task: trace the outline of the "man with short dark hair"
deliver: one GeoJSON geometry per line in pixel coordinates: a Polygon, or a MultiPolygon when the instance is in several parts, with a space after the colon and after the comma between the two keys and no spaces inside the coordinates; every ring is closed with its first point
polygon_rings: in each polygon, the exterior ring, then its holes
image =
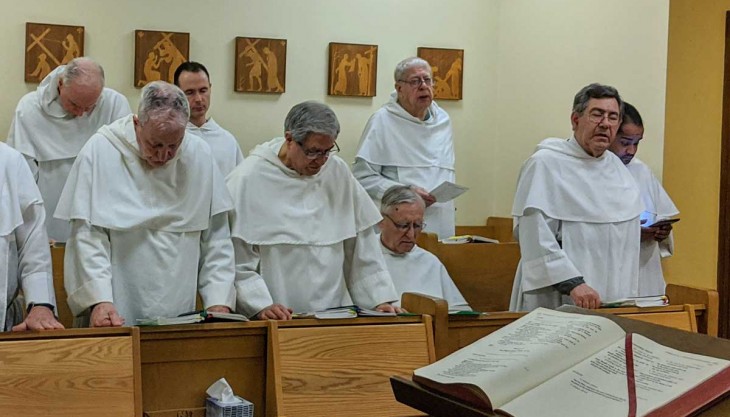
{"type": "Polygon", "coordinates": [[[231,133],[220,126],[212,118],[207,118],[207,113],[210,106],[212,86],[208,71],[204,65],[197,62],[188,61],[181,64],[176,70],[174,76],[174,82],[185,94],[188,100],[190,108],[190,119],[187,125],[187,131],[200,137],[210,146],[217,163],[225,178],[235,167],[243,161],[243,155],[236,139],[231,133]]]}
{"type": "Polygon", "coordinates": [[[643,209],[638,188],[632,176],[615,155],[607,151],[620,125],[622,116],[622,101],[615,88],[593,83],[576,93],[570,118],[574,135],[569,139],[548,138],[542,141],[533,155],[522,165],[512,211],[522,257],[515,278],[510,306],[511,311],[532,310],[538,307],[554,308],[564,303],[571,303],[584,308],[599,308],[602,300],[608,301],[638,295],[639,241],[640,229],[639,216],[643,209]]]}
{"type": "Polygon", "coordinates": [[[662,270],[661,258],[672,256],[674,249],[672,232],[672,225],[652,226],[657,220],[667,219],[680,213],[650,168],[643,162],[635,157],[640,142],[643,138],[644,132],[643,122],[639,112],[633,105],[624,102],[624,116],[616,138],[608,149],[618,156],[638,183],[644,205],[644,211],[641,216],[642,223],[641,234],[641,244],[639,276],[639,296],[661,295],[665,293],[665,283],[662,270]]]}
{"type": "Polygon", "coordinates": [[[137,115],[130,115],[100,129],[80,152],[59,201],[56,217],[70,222],[73,230],[65,251],[65,285],[72,314],[82,318],[76,324],[83,324],[88,315],[90,327],[134,325],[137,319],[176,316],[194,309],[198,292],[206,309],[227,313],[233,305],[233,252],[227,216],[232,204],[223,179],[208,146],[197,136],[186,134],[185,127],[189,118],[189,109],[186,97],[178,87],[162,81],[154,81],[144,87],[137,115]]]}
{"type": "Polygon", "coordinates": [[[79,57],[55,69],[41,82],[36,91],[31,92],[22,97],[17,106],[8,137],[7,143],[24,155],[34,175],[44,201],[47,221],[46,225],[49,238],[56,241],[65,242],[69,236],[70,230],[68,223],[52,218],[60,195],[76,156],[87,141],[99,128],[131,113],[130,106],[125,96],[105,86],[104,71],[98,63],[87,57],[79,57]]]}

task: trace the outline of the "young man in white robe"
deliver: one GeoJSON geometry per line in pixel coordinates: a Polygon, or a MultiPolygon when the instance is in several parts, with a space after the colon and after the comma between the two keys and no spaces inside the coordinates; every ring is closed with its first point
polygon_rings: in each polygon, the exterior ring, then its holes
{"type": "Polygon", "coordinates": [[[54,219],[53,215],[60,195],[76,156],[87,141],[99,128],[132,113],[126,97],[104,85],[105,81],[102,67],[89,58],[80,57],[56,68],[42,81],[36,90],[23,96],[17,105],[9,133],[7,143],[24,155],[35,177],[43,199],[46,211],[48,237],[54,241],[65,242],[71,233],[69,223],[54,219]]]}
{"type": "Polygon", "coordinates": [[[50,253],[45,225],[45,214],[43,202],[31,172],[22,155],[0,141],[0,281],[0,321],[4,331],[59,329],[64,327],[54,316],[55,302],[50,253]],[[23,296],[27,304],[27,317],[23,319],[22,307],[18,301],[19,290],[23,291],[23,296]]]}
{"type": "Polygon", "coordinates": [[[185,62],[176,69],[174,76],[174,82],[185,94],[188,99],[190,110],[190,119],[187,125],[187,131],[200,137],[208,144],[224,177],[228,175],[244,158],[237,140],[230,132],[219,125],[211,118],[206,117],[210,106],[212,85],[210,81],[209,74],[205,66],[197,62],[185,62]]]}
{"type": "Polygon", "coordinates": [[[72,222],[72,234],[66,245],[65,260],[65,285],[70,309],[75,316],[90,316],[90,327],[134,325],[138,318],[173,317],[195,309],[197,290],[207,310],[229,312],[234,300],[233,284],[234,276],[233,252],[228,223],[228,212],[232,207],[232,201],[208,145],[199,138],[184,131],[190,113],[187,98],[178,87],[160,80],[144,86],[137,116],[131,115],[102,128],[89,141],[79,154],[60,199],[55,217],[72,222]]]}
{"type": "Polygon", "coordinates": [[[635,156],[644,133],[643,121],[637,109],[629,103],[624,102],[624,108],[623,121],[618,131],[617,137],[608,149],[618,156],[635,179],[639,187],[644,207],[644,211],[641,215],[642,224],[641,233],[639,275],[639,296],[664,295],[666,284],[662,273],[661,258],[672,256],[674,249],[672,229],[671,224],[658,227],[644,226],[653,224],[658,220],[666,219],[678,215],[679,211],[649,167],[635,156]]]}
{"type": "MultiPolygon", "coordinates": [[[[436,256],[416,245],[417,240],[425,225],[424,221],[425,203],[412,186],[394,186],[387,190],[381,200],[381,214],[383,218],[379,224],[381,246],[387,266],[400,299],[404,292],[415,292],[446,300],[450,310],[470,310],[469,306],[449,275],[444,266],[436,256]]],[[[393,304],[399,306],[400,301],[393,304]]]]}
{"type": "Polygon", "coordinates": [[[620,160],[612,152],[606,152],[620,125],[622,101],[614,87],[592,84],[579,91],[574,100],[571,118],[573,137],[567,139],[548,138],[541,142],[534,154],[523,164],[519,178],[512,213],[515,225],[514,233],[520,244],[521,258],[515,278],[510,306],[513,311],[532,310],[538,307],[554,308],[566,303],[592,309],[600,307],[601,302],[639,295],[639,258],[640,214],[643,208],[636,182],[620,160]]]}
{"type": "Polygon", "coordinates": [[[292,312],[307,312],[354,304],[364,308],[392,312],[396,310],[389,303],[397,300],[397,295],[383,258],[374,227],[381,219],[377,209],[364,190],[354,178],[345,162],[332,154],[337,151],[336,141],[340,128],[336,115],[326,104],[310,101],[295,105],[286,116],[284,136],[257,146],[243,162],[227,177],[227,184],[234,200],[235,210],[231,215],[232,238],[236,257],[237,308],[239,312],[261,319],[290,319],[292,312]]]}
{"type": "Polygon", "coordinates": [[[388,102],[371,116],[363,131],[353,168],[354,175],[378,205],[386,190],[395,185],[413,184],[426,204],[426,231],[437,233],[440,238],[452,237],[455,232],[455,209],[453,201],[437,202],[429,192],[445,181],[455,182],[455,162],[452,127],[449,115],[433,101],[433,79],[429,63],[420,58],[408,58],[397,65],[395,71],[395,91],[388,102]]]}

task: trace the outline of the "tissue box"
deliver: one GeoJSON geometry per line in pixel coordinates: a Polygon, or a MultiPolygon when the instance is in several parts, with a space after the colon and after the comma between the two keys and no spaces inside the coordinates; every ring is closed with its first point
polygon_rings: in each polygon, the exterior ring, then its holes
{"type": "Polygon", "coordinates": [[[232,404],[222,403],[216,399],[208,397],[206,401],[206,417],[254,417],[254,405],[250,402],[236,395],[235,397],[243,402],[236,404],[232,404]]]}

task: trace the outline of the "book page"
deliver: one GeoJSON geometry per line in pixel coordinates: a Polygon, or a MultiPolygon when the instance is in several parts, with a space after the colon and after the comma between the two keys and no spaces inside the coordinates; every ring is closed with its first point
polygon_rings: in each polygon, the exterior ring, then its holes
{"type": "Polygon", "coordinates": [[[448,181],[444,181],[438,186],[434,189],[429,192],[436,200],[438,202],[446,202],[454,199],[462,194],[468,190],[468,188],[463,186],[458,185],[448,181]]]}
{"type": "Polygon", "coordinates": [[[618,325],[603,317],[566,313],[540,308],[518,320],[429,366],[416,370],[414,374],[443,384],[456,383],[473,384],[481,388],[490,399],[494,409],[507,402],[619,340],[623,340],[625,333],[618,325]]]}
{"type": "MultiPolygon", "coordinates": [[[[502,407],[505,412],[522,417],[543,417],[547,408],[564,417],[582,417],[589,414],[588,410],[601,410],[601,415],[626,415],[628,408],[628,392],[625,367],[626,363],[624,341],[621,340],[600,352],[502,407]]],[[[633,334],[634,365],[637,397],[637,416],[642,416],[666,403],[725,368],[730,362],[716,358],[682,352],[659,344],[637,334],[633,334]]]]}

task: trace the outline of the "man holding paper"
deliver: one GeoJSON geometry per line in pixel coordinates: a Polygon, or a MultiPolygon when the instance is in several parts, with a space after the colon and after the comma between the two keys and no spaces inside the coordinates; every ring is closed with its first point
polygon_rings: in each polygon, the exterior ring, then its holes
{"type": "Polygon", "coordinates": [[[636,182],[617,156],[607,150],[621,123],[622,100],[615,88],[598,84],[592,84],[583,88],[575,97],[571,117],[573,136],[569,139],[548,138],[542,141],[533,155],[523,164],[517,186],[512,213],[522,256],[514,282],[510,310],[532,310],[538,307],[554,308],[567,302],[585,308],[599,308],[601,301],[637,296],[639,292],[639,254],[640,216],[643,207],[636,182]]]}
{"type": "Polygon", "coordinates": [[[639,187],[644,205],[644,211],[641,216],[642,221],[640,251],[639,288],[639,296],[663,295],[665,291],[665,283],[662,272],[661,259],[672,255],[674,250],[671,224],[657,224],[658,220],[667,219],[680,213],[677,208],[649,167],[635,156],[644,133],[643,121],[637,109],[630,104],[625,102],[623,119],[616,138],[608,149],[618,156],[635,179],[639,187]]]}
{"type": "Polygon", "coordinates": [[[395,185],[416,184],[416,191],[426,203],[426,231],[435,232],[441,239],[454,235],[455,229],[454,201],[439,200],[430,192],[444,182],[455,183],[454,155],[451,123],[448,114],[433,101],[433,80],[430,64],[423,59],[413,57],[401,61],[395,68],[395,91],[391,95],[391,100],[373,114],[366,125],[361,138],[352,172],[377,205],[387,189],[395,185]]]}

